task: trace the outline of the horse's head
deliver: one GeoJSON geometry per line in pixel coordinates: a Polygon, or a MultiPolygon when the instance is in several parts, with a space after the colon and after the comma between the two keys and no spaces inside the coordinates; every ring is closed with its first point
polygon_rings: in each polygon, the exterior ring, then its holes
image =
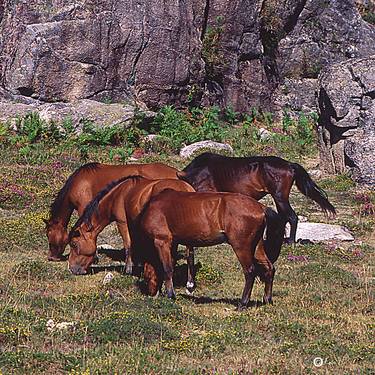
{"type": "Polygon", "coordinates": [[[217,191],[214,183],[213,178],[207,166],[203,168],[198,167],[196,168],[192,168],[188,171],[182,171],[176,173],[178,179],[182,180],[188,183],[197,191],[217,191]]]}
{"type": "Polygon", "coordinates": [[[62,255],[68,242],[68,235],[66,227],[60,222],[49,220],[44,220],[46,225],[45,229],[49,244],[49,251],[48,260],[55,261],[62,260],[62,255]]]}
{"type": "Polygon", "coordinates": [[[81,275],[87,273],[88,269],[96,260],[96,244],[97,234],[93,231],[89,229],[85,231],[83,228],[84,224],[72,230],[69,236],[69,241],[71,249],[69,256],[68,263],[68,267],[71,272],[76,275],[81,275]]]}

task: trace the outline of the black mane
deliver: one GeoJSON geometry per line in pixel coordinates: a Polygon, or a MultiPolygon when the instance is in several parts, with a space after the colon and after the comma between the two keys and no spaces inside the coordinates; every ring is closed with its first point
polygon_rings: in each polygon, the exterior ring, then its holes
{"type": "Polygon", "coordinates": [[[98,167],[100,163],[94,162],[90,163],[88,163],[80,167],[72,174],[69,177],[62,188],[61,189],[57,194],[50,208],[50,220],[51,220],[56,217],[59,213],[65,197],[69,190],[76,175],[80,173],[81,171],[86,170],[96,170],[98,167]]]}
{"type": "Polygon", "coordinates": [[[142,176],[136,175],[130,175],[132,176],[123,177],[110,183],[94,197],[91,201],[86,207],[80,218],[77,221],[72,228],[70,232],[71,233],[79,227],[83,223],[87,225],[91,231],[92,227],[91,218],[98,210],[98,206],[101,200],[114,188],[125,181],[130,179],[134,179],[143,178],[142,176]]]}

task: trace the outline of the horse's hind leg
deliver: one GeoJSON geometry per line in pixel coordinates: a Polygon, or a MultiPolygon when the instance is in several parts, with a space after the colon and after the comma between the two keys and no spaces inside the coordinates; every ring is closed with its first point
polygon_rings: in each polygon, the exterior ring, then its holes
{"type": "Polygon", "coordinates": [[[291,229],[290,230],[290,236],[286,240],[287,243],[295,243],[296,241],[296,234],[298,221],[298,217],[297,215],[291,206],[289,202],[288,198],[285,199],[278,196],[274,196],[274,199],[276,204],[277,210],[290,224],[291,229]]]}
{"type": "Polygon", "coordinates": [[[195,275],[194,252],[194,248],[190,246],[186,246],[186,250],[187,270],[187,276],[186,291],[188,294],[192,294],[195,288],[195,275]]]}
{"type": "Polygon", "coordinates": [[[263,239],[261,239],[258,244],[256,249],[255,256],[257,265],[261,267],[261,271],[262,273],[261,277],[265,283],[265,288],[264,292],[263,301],[266,304],[272,304],[272,292],[275,269],[273,265],[268,258],[265,252],[263,239]]]}
{"type": "Polygon", "coordinates": [[[255,278],[254,253],[254,247],[247,240],[246,243],[240,243],[238,240],[234,241],[229,241],[242,267],[245,279],[245,284],[242,295],[240,303],[238,309],[246,308],[250,298],[255,278]]]}
{"type": "Polygon", "coordinates": [[[176,299],[176,297],[173,285],[173,267],[172,248],[172,244],[170,241],[162,239],[154,239],[154,244],[155,248],[158,253],[163,268],[164,274],[164,280],[168,298],[176,299]]]}

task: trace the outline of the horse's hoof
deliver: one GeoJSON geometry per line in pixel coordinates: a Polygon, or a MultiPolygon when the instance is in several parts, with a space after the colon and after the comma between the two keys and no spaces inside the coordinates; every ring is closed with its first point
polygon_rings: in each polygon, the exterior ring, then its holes
{"type": "Polygon", "coordinates": [[[189,280],[186,284],[186,292],[188,295],[192,295],[195,289],[195,284],[193,282],[189,282],[189,280]]]}
{"type": "Polygon", "coordinates": [[[48,258],[48,262],[49,261],[59,262],[64,261],[64,257],[62,256],[49,256],[48,258]]]}
{"type": "Polygon", "coordinates": [[[240,302],[237,307],[236,310],[237,311],[239,312],[244,311],[247,309],[247,305],[245,305],[240,302]]]}
{"type": "Polygon", "coordinates": [[[291,245],[295,243],[295,242],[292,238],[288,237],[290,238],[285,238],[284,240],[284,244],[291,245]]]}
{"type": "Polygon", "coordinates": [[[273,305],[273,302],[272,297],[266,298],[268,297],[263,297],[263,304],[266,305],[273,305]]]}
{"type": "Polygon", "coordinates": [[[176,300],[176,295],[174,291],[167,291],[167,296],[169,299],[176,300]]]}
{"type": "Polygon", "coordinates": [[[133,266],[131,265],[129,266],[128,264],[125,269],[125,273],[129,275],[132,275],[133,270],[133,266]]]}

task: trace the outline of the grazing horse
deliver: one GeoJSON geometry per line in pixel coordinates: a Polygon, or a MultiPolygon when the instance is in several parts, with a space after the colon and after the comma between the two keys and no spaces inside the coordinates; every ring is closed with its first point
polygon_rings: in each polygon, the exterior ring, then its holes
{"type": "Polygon", "coordinates": [[[49,254],[48,259],[54,261],[63,260],[62,255],[68,242],[68,236],[67,227],[72,213],[75,208],[80,216],[83,212],[85,207],[95,196],[99,192],[109,183],[122,177],[133,175],[140,175],[151,179],[162,178],[176,179],[176,175],[177,169],[160,163],[119,165],[109,165],[97,163],[88,163],[77,169],[67,180],[62,188],[58,193],[50,208],[50,216],[48,220],[44,220],[46,225],[46,232],[49,244],[49,254]]]}
{"type": "MultiPolygon", "coordinates": [[[[107,187],[97,194],[95,198],[87,205],[83,213],[71,230],[69,235],[71,250],[69,257],[69,269],[74,274],[86,274],[89,267],[93,262],[96,254],[96,243],[98,235],[104,228],[112,222],[116,221],[121,236],[123,240],[124,248],[127,252],[127,256],[126,269],[129,274],[132,270],[132,253],[133,243],[137,241],[135,229],[137,224],[137,220],[144,207],[151,198],[165,189],[171,189],[188,192],[193,192],[194,190],[190,185],[185,182],[176,179],[152,180],[144,178],[140,176],[129,176],[110,183],[107,187]]],[[[146,279],[152,283],[153,274],[152,265],[148,264],[145,267],[146,279]]],[[[193,275],[188,272],[188,281],[193,282],[193,275]]],[[[156,294],[151,290],[155,287],[149,287],[151,294],[156,294]]],[[[192,270],[192,264],[187,268],[192,270]]],[[[188,253],[188,263],[190,258],[188,253]]]]}
{"type": "Polygon", "coordinates": [[[182,171],[177,173],[178,177],[192,185],[198,191],[236,192],[244,194],[258,200],[269,194],[273,197],[278,211],[291,225],[290,237],[286,242],[293,243],[296,239],[298,217],[288,201],[291,188],[294,182],[301,193],[319,204],[326,214],[330,213],[335,216],[335,207],[327,200],[327,195],[310,177],[306,170],[299,164],[289,162],[281,158],[272,156],[238,157],[229,157],[211,153],[203,153],[194,159],[182,171]]]}
{"type": "Polygon", "coordinates": [[[285,224],[282,216],[253,199],[242,194],[228,193],[195,193],[176,191],[167,189],[151,199],[141,218],[139,228],[149,238],[160,261],[168,297],[175,298],[175,292],[173,286],[174,259],[175,249],[179,243],[188,246],[210,246],[226,242],[231,245],[242,267],[245,277],[245,284],[241,298],[240,307],[246,307],[249,300],[255,277],[259,275],[265,282],[264,303],[272,303],[272,287],[275,270],[272,262],[277,259],[282,244],[285,224]],[[266,226],[270,226],[266,232],[267,240],[263,241],[263,234],[266,226]],[[271,259],[267,258],[269,252],[271,259]]]}

